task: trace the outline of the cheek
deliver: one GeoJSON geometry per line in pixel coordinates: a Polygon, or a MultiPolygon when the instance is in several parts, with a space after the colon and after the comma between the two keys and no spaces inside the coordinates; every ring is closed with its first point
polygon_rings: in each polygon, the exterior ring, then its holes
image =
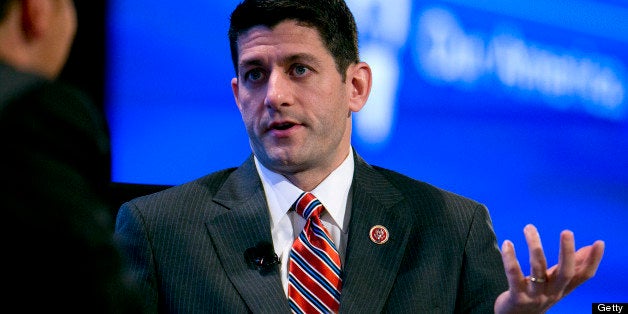
{"type": "Polygon", "coordinates": [[[238,107],[243,121],[248,131],[254,131],[259,124],[261,117],[261,113],[258,106],[253,105],[245,103],[241,103],[238,107]]]}
{"type": "Polygon", "coordinates": [[[242,120],[248,128],[249,123],[250,125],[252,120],[252,115],[249,109],[245,106],[240,106],[242,107],[239,107],[242,120]]]}
{"type": "Polygon", "coordinates": [[[316,128],[321,134],[325,134],[325,137],[332,138],[336,138],[340,134],[344,133],[347,125],[347,119],[346,110],[340,107],[341,103],[330,103],[330,106],[326,106],[327,110],[323,108],[314,113],[316,121],[316,128]]]}
{"type": "Polygon", "coordinates": [[[240,88],[239,87],[238,92],[236,99],[236,104],[241,115],[244,120],[246,115],[250,115],[251,109],[251,101],[250,97],[246,92],[244,89],[240,88]]]}
{"type": "Polygon", "coordinates": [[[330,121],[335,121],[338,123],[342,123],[348,117],[349,107],[349,100],[341,93],[330,93],[324,99],[329,99],[329,102],[321,112],[321,116],[323,116],[330,121]]]}

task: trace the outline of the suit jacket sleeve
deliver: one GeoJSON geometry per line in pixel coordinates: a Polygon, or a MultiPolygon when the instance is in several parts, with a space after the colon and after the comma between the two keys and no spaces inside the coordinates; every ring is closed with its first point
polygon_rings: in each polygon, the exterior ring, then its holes
{"type": "Polygon", "coordinates": [[[494,234],[490,217],[485,206],[481,205],[476,205],[473,211],[473,217],[470,223],[469,232],[465,242],[459,296],[456,307],[458,312],[467,313],[485,313],[493,311],[494,303],[497,296],[508,288],[505,279],[505,273],[497,245],[495,234],[494,234]]]}
{"type": "Polygon", "coordinates": [[[145,227],[142,222],[146,218],[141,216],[140,212],[133,202],[127,202],[121,206],[118,212],[116,223],[116,235],[118,243],[125,254],[126,262],[133,277],[138,285],[138,289],[145,313],[158,313],[158,302],[157,281],[155,271],[156,267],[145,227]]]}

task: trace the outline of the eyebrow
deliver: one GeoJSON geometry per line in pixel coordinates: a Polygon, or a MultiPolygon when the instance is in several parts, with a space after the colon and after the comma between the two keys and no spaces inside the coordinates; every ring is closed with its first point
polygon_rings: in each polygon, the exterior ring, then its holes
{"type": "Polygon", "coordinates": [[[240,62],[239,65],[240,68],[254,66],[260,66],[263,64],[260,59],[253,59],[242,62],[240,62]]]}
{"type": "MultiPolygon", "coordinates": [[[[302,62],[314,65],[315,66],[319,66],[320,62],[319,58],[307,53],[297,53],[289,56],[281,60],[281,64],[291,64],[297,62],[302,62]]],[[[241,68],[245,68],[253,66],[263,66],[264,64],[261,58],[256,58],[254,59],[246,60],[240,63],[239,66],[241,68]]]]}
{"type": "Polygon", "coordinates": [[[312,64],[316,66],[317,66],[321,63],[320,62],[319,58],[307,53],[302,53],[298,54],[295,54],[285,58],[284,62],[290,63],[301,62],[312,64]]]}

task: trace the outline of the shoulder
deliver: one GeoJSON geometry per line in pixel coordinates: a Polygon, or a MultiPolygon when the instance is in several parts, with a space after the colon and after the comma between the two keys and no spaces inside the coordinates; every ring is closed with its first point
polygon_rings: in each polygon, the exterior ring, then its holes
{"type": "Polygon", "coordinates": [[[160,191],[134,198],[129,202],[137,205],[148,206],[154,206],[166,204],[173,205],[178,204],[182,205],[200,201],[209,198],[211,199],[223,185],[227,179],[237,168],[233,167],[220,170],[206,175],[188,182],[166,188],[160,191]]]}
{"type": "Polygon", "coordinates": [[[22,114],[32,112],[43,113],[57,117],[75,116],[78,114],[84,115],[91,120],[100,119],[98,110],[89,97],[79,89],[71,85],[59,80],[50,80],[36,74],[21,71],[0,62],[0,81],[2,81],[2,85],[0,85],[0,103],[3,109],[10,106],[11,110],[22,114]]]}
{"type": "Polygon", "coordinates": [[[37,75],[16,70],[16,69],[4,63],[0,62],[0,82],[3,82],[0,85],[0,107],[2,110],[10,104],[21,98],[23,95],[27,95],[32,91],[49,82],[42,77],[37,75]]]}
{"type": "Polygon", "coordinates": [[[37,83],[24,90],[5,104],[0,117],[1,133],[0,137],[2,142],[13,148],[16,153],[23,152],[37,157],[54,158],[81,167],[88,172],[108,172],[108,170],[99,168],[108,167],[110,150],[109,134],[105,119],[100,110],[81,91],[67,84],[45,80],[37,83]],[[33,152],[40,149],[43,153],[33,152]]]}
{"type": "Polygon", "coordinates": [[[37,89],[32,91],[29,96],[23,98],[25,102],[30,102],[31,107],[36,107],[50,116],[63,121],[71,121],[77,128],[86,129],[97,127],[102,127],[104,120],[101,113],[89,97],[85,93],[71,85],[63,82],[52,81],[41,85],[37,89]]]}
{"type": "Polygon", "coordinates": [[[379,181],[370,181],[370,184],[376,184],[381,187],[364,187],[369,183],[362,182],[360,188],[368,189],[373,198],[381,202],[382,197],[394,197],[394,204],[391,208],[407,220],[423,226],[427,225],[438,226],[445,232],[452,230],[465,230],[478,219],[483,220],[488,217],[488,209],[481,203],[473,199],[420,180],[416,179],[392,170],[376,166],[369,166],[372,172],[383,178],[379,181]],[[370,191],[377,191],[376,194],[370,191]],[[450,228],[455,226],[455,229],[450,228]]]}
{"type": "Polygon", "coordinates": [[[475,200],[469,197],[461,195],[453,191],[447,190],[427,182],[419,180],[393,170],[377,166],[371,166],[372,169],[381,175],[402,194],[407,198],[409,198],[416,202],[416,201],[429,203],[437,202],[456,203],[473,207],[481,204],[475,200]]]}
{"type": "Polygon", "coordinates": [[[122,203],[117,212],[117,228],[135,222],[145,224],[150,228],[160,228],[156,226],[171,226],[175,224],[184,224],[188,222],[202,222],[224,209],[215,204],[214,199],[216,194],[222,187],[229,176],[236,168],[223,169],[188,182],[172,186],[156,192],[136,197],[122,203]]]}
{"type": "Polygon", "coordinates": [[[15,80],[0,89],[0,102],[2,106],[2,114],[3,124],[15,129],[39,127],[31,131],[52,130],[59,131],[66,130],[68,134],[62,134],[68,138],[74,138],[78,133],[96,137],[106,136],[106,123],[102,112],[85,93],[71,85],[60,81],[53,81],[31,74],[11,70],[5,66],[2,72],[3,77],[15,80]]]}

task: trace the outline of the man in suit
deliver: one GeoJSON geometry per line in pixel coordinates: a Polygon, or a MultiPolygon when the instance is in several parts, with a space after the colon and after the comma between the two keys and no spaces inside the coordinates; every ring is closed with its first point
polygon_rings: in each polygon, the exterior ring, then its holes
{"type": "MultiPolygon", "coordinates": [[[[298,248],[296,239],[305,227],[316,225],[340,257],[339,313],[482,313],[543,312],[578,285],[594,275],[603,254],[603,242],[599,241],[575,252],[572,233],[565,231],[561,236],[561,258],[557,267],[547,268],[538,233],[533,226],[526,226],[525,232],[531,254],[531,276],[524,276],[517,262],[512,244],[506,240],[500,254],[487,210],[482,204],[392,171],[367,164],[351,146],[352,114],[364,107],[371,88],[371,70],[367,63],[359,61],[356,24],[343,0],[285,0],[271,1],[245,0],[231,14],[229,37],[236,76],[230,84],[248,134],[252,154],[240,167],[223,170],[161,192],[131,200],[119,209],[116,231],[141,286],[149,311],[179,313],[270,313],[297,312],[303,298],[292,293],[296,290],[315,291],[317,286],[301,289],[314,280],[302,279],[293,272],[298,248]],[[311,192],[325,207],[318,224],[300,216],[299,206],[293,205],[303,192],[311,192]]],[[[307,308],[319,307],[320,312],[336,312],[336,307],[323,305],[322,298],[308,298],[307,308]]]]}
{"type": "Polygon", "coordinates": [[[56,80],[67,59],[77,26],[76,11],[72,0],[0,0],[0,144],[2,151],[0,166],[2,181],[0,191],[0,204],[5,222],[2,227],[4,275],[2,281],[5,288],[2,299],[3,306],[23,312],[39,312],[60,311],[67,313],[136,313],[139,309],[133,295],[133,284],[124,273],[122,260],[113,240],[114,221],[110,209],[117,209],[109,199],[110,165],[108,134],[99,110],[79,91],[56,80]]]}

